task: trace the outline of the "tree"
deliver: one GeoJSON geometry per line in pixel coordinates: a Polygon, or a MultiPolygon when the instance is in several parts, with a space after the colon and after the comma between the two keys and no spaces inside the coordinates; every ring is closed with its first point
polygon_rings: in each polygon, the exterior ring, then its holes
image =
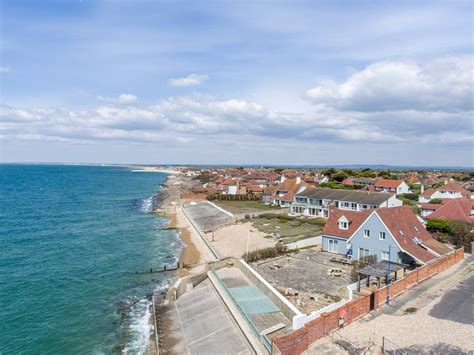
{"type": "Polygon", "coordinates": [[[431,219],[427,221],[426,229],[432,231],[436,231],[444,233],[451,234],[451,226],[449,221],[441,219],[431,219]]]}
{"type": "Polygon", "coordinates": [[[462,244],[466,244],[471,242],[474,241],[474,234],[471,230],[471,228],[469,224],[461,221],[452,221],[454,222],[450,222],[450,226],[452,239],[452,243],[456,245],[462,244]]]}
{"type": "Polygon", "coordinates": [[[332,179],[338,182],[341,182],[348,177],[349,177],[348,173],[347,173],[343,171],[339,171],[332,175],[332,179]]]}

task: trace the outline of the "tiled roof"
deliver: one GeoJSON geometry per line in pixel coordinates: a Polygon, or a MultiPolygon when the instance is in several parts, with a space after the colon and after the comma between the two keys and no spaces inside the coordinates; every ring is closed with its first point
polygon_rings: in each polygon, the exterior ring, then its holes
{"type": "Polygon", "coordinates": [[[450,250],[444,248],[442,243],[437,242],[424,227],[417,218],[409,206],[400,206],[400,207],[376,209],[376,212],[400,246],[404,251],[420,261],[425,263],[433,260],[437,257],[418,244],[423,243],[428,243],[431,245],[436,245],[440,250],[445,249],[447,253],[450,250]]]}
{"type": "Polygon", "coordinates": [[[366,210],[361,212],[340,210],[338,209],[332,209],[329,213],[328,219],[323,229],[323,234],[326,235],[339,237],[347,239],[351,237],[354,233],[367,218],[373,210],[366,210]],[[343,216],[349,221],[349,225],[347,230],[339,228],[339,219],[343,216]]]}
{"type": "Polygon", "coordinates": [[[436,191],[436,189],[432,188],[430,188],[424,191],[424,192],[420,194],[420,196],[427,197],[431,197],[436,191]]]}
{"type": "Polygon", "coordinates": [[[399,186],[403,181],[401,180],[392,180],[384,179],[380,179],[375,183],[375,187],[388,188],[395,188],[399,186]]]}
{"type": "Polygon", "coordinates": [[[468,223],[474,223],[474,215],[471,215],[472,204],[473,202],[472,200],[465,198],[459,198],[455,199],[447,199],[443,200],[443,204],[431,214],[426,219],[443,219],[451,221],[462,221],[468,223]]]}
{"type": "Polygon", "coordinates": [[[426,203],[421,205],[421,209],[430,210],[434,210],[432,211],[436,210],[442,206],[441,204],[434,204],[426,203]]]}

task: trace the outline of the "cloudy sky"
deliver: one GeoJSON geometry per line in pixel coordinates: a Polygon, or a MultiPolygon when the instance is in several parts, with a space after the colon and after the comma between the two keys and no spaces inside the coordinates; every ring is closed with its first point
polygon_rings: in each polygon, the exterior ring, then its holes
{"type": "Polygon", "coordinates": [[[0,153],[2,162],[210,163],[257,164],[364,164],[473,166],[473,105],[474,99],[473,6],[471,1],[244,1],[183,1],[1,0],[0,77],[0,153]]]}

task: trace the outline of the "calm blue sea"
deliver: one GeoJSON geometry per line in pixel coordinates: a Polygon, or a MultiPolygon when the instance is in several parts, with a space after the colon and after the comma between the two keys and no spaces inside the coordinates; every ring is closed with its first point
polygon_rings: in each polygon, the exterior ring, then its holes
{"type": "Polygon", "coordinates": [[[165,181],[167,175],[156,173],[134,173],[123,167],[20,165],[0,165],[0,353],[64,354],[118,353],[124,349],[131,353],[143,353],[148,342],[150,330],[148,294],[167,285],[171,281],[165,275],[146,272],[151,268],[158,269],[164,264],[175,263],[183,247],[176,233],[166,229],[167,220],[151,213],[151,198],[160,188],[159,184],[165,181]]]}

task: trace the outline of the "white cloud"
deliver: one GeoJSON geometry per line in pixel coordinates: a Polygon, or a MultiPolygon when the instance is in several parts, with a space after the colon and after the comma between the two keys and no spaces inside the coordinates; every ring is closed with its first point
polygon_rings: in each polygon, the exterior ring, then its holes
{"type": "Polygon", "coordinates": [[[116,98],[107,97],[101,96],[96,96],[99,101],[109,102],[108,103],[129,104],[134,103],[139,99],[136,95],[128,93],[122,93],[116,98]]]}
{"type": "Polygon", "coordinates": [[[136,95],[130,94],[125,94],[125,93],[120,95],[119,96],[117,100],[120,103],[131,103],[136,102],[138,98],[137,97],[136,95]]]}
{"type": "Polygon", "coordinates": [[[170,86],[179,87],[183,87],[196,86],[200,85],[205,81],[209,79],[209,76],[204,74],[191,74],[187,76],[182,78],[170,79],[168,82],[170,86]]]}
{"type": "Polygon", "coordinates": [[[473,106],[474,84],[474,55],[455,55],[441,57],[422,64],[411,61],[384,61],[371,64],[364,69],[354,73],[345,82],[337,83],[330,79],[322,79],[317,86],[307,91],[306,98],[314,104],[333,108],[338,110],[367,112],[380,111],[413,110],[438,111],[461,111],[472,110],[473,106]]]}
{"type": "Polygon", "coordinates": [[[0,73],[8,73],[12,70],[11,69],[9,66],[0,66],[0,73]]]}

